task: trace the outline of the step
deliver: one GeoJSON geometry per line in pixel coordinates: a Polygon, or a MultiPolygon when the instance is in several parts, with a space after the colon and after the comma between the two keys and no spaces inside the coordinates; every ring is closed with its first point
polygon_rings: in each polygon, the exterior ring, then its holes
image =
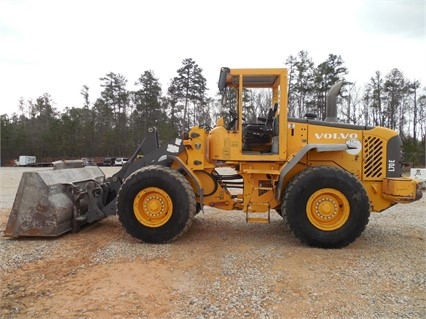
{"type": "MultiPolygon", "coordinates": [[[[267,204],[268,206],[268,210],[264,212],[252,212],[246,211],[246,222],[249,223],[270,223],[270,213],[269,204],[267,204]]],[[[258,204],[263,204],[261,203],[255,203],[258,204]]]]}
{"type": "Polygon", "coordinates": [[[269,218],[253,217],[247,217],[246,219],[247,223],[261,223],[265,224],[270,223],[270,219],[269,218]]]}

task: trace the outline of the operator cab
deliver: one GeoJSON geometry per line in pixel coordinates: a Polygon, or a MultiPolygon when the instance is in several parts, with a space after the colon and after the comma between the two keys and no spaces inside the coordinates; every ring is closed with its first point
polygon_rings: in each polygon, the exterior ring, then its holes
{"type": "MultiPolygon", "coordinates": [[[[281,148],[281,154],[279,145],[285,145],[285,136],[279,137],[279,128],[286,123],[280,123],[280,113],[285,112],[283,122],[286,117],[286,108],[280,105],[286,105],[287,99],[287,69],[237,69],[221,68],[218,85],[219,90],[222,95],[222,101],[223,117],[219,119],[216,127],[222,126],[227,130],[227,134],[221,134],[221,138],[225,138],[223,148],[230,146],[229,153],[235,154],[232,158],[238,157],[236,147],[244,160],[250,160],[250,155],[255,155],[259,161],[259,155],[284,157],[285,147],[281,148]]],[[[213,131],[213,135],[218,132],[213,131]]]]}
{"type": "Polygon", "coordinates": [[[273,136],[278,134],[274,130],[274,125],[273,124],[276,119],[276,115],[278,107],[278,103],[275,103],[274,107],[270,107],[268,111],[266,117],[257,117],[257,121],[253,123],[249,122],[243,120],[243,143],[242,150],[245,151],[272,152],[272,140],[273,136]]]}

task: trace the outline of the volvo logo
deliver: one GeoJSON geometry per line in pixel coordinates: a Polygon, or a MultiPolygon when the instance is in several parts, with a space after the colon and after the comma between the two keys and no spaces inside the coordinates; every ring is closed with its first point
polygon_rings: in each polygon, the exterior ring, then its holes
{"type": "Polygon", "coordinates": [[[358,134],[356,133],[316,133],[314,134],[317,139],[346,139],[344,140],[351,139],[358,139],[358,134]]]}

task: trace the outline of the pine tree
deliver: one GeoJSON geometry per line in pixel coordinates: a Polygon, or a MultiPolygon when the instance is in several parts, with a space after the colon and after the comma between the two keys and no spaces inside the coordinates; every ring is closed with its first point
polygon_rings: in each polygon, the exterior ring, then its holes
{"type": "Polygon", "coordinates": [[[117,119],[121,119],[120,118],[119,114],[125,114],[129,101],[129,93],[126,88],[127,83],[127,79],[123,75],[110,72],[104,77],[99,79],[104,82],[100,86],[104,88],[101,93],[101,97],[104,101],[105,105],[111,108],[117,119]]]}
{"type": "Polygon", "coordinates": [[[349,84],[343,79],[348,72],[347,68],[343,66],[344,62],[341,57],[334,54],[329,54],[328,59],[318,65],[314,73],[314,86],[315,106],[319,113],[319,119],[325,119],[326,113],[326,95],[328,91],[334,84],[340,80],[344,81],[343,85],[349,84]]]}
{"type": "Polygon", "coordinates": [[[110,72],[104,77],[99,79],[104,82],[100,85],[105,89],[101,93],[102,105],[112,110],[114,117],[114,123],[113,127],[114,129],[111,133],[113,136],[113,143],[117,148],[116,155],[128,156],[129,149],[131,148],[131,140],[128,138],[129,134],[127,115],[127,109],[129,105],[130,98],[129,97],[130,93],[126,88],[127,80],[123,75],[110,72]]]}
{"type": "Polygon", "coordinates": [[[291,116],[302,117],[309,111],[307,107],[312,106],[312,97],[314,82],[314,72],[315,70],[313,60],[309,56],[308,52],[303,50],[298,52],[297,57],[290,58],[290,62],[293,63],[292,77],[289,85],[290,89],[289,96],[290,100],[289,115],[291,116]]]}
{"type": "Polygon", "coordinates": [[[369,100],[370,104],[369,105],[372,111],[372,124],[375,126],[384,126],[385,120],[384,113],[382,109],[382,105],[384,85],[384,81],[381,75],[381,71],[376,71],[374,76],[370,78],[370,82],[367,84],[369,92],[371,93],[369,100]]]}
{"type": "Polygon", "coordinates": [[[153,125],[155,126],[163,120],[163,115],[164,113],[161,107],[161,86],[157,78],[156,79],[152,71],[145,71],[139,78],[135,84],[141,88],[133,93],[133,102],[135,106],[135,111],[133,115],[138,117],[138,121],[142,123],[141,127],[144,133],[147,131],[148,127],[153,125]]]}
{"type": "Polygon", "coordinates": [[[173,94],[173,101],[176,101],[175,107],[180,104],[183,111],[182,117],[183,117],[180,129],[183,130],[189,130],[191,126],[202,123],[199,122],[209,121],[209,118],[202,118],[202,116],[206,117],[207,113],[205,112],[206,104],[206,93],[207,89],[206,84],[206,80],[202,74],[202,70],[195,61],[190,58],[182,60],[183,67],[177,70],[178,75],[174,77],[168,91],[173,94]],[[193,109],[189,109],[191,105],[193,109]]]}
{"type": "Polygon", "coordinates": [[[417,140],[417,129],[419,114],[419,110],[417,96],[417,92],[420,87],[420,82],[416,80],[407,84],[408,95],[409,94],[413,96],[413,106],[412,110],[413,116],[413,124],[412,135],[414,140],[417,140]]]}
{"type": "Polygon", "coordinates": [[[402,127],[404,123],[404,112],[402,103],[403,103],[404,96],[406,89],[404,76],[400,70],[394,68],[386,75],[384,84],[383,91],[385,95],[386,107],[384,114],[386,118],[385,123],[386,127],[394,130],[398,128],[400,129],[400,133],[403,134],[402,127]]]}

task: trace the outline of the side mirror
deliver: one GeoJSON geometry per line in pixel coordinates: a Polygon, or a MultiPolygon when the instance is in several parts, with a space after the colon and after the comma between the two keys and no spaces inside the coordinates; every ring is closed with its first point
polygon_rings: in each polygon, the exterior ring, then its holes
{"type": "Polygon", "coordinates": [[[222,67],[220,73],[218,85],[219,92],[223,95],[225,93],[225,89],[227,85],[226,84],[226,80],[228,73],[229,75],[230,69],[226,67],[222,67]]]}

